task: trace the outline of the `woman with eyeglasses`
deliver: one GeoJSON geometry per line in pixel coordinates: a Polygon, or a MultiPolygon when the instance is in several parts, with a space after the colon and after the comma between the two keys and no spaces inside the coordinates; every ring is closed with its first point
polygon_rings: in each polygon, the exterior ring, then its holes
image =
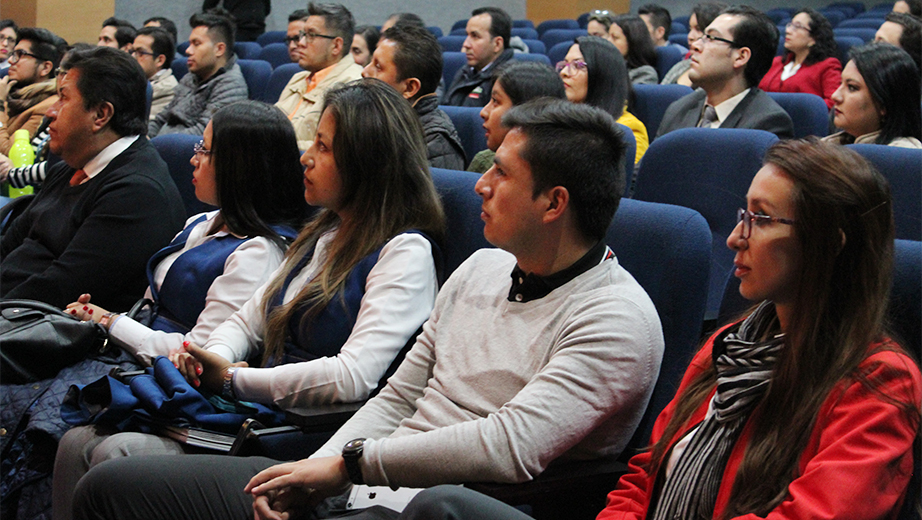
{"type": "MultiPolygon", "coordinates": [[[[780,141],[767,152],[763,166],[752,181],[739,222],[726,243],[736,254],[734,261],[742,295],[754,304],[743,316],[715,332],[694,357],[674,397],[655,422],[649,449],[631,458],[628,471],[608,497],[598,520],[847,518],[855,520],[897,518],[909,486],[920,487],[913,477],[913,463],[918,451],[922,381],[917,364],[901,345],[887,334],[886,316],[893,264],[894,226],[888,181],[854,151],[818,141],[780,141]]],[[[462,487],[447,486],[423,492],[405,509],[401,519],[528,519],[523,513],[462,487]]]]}
{"type": "Polygon", "coordinates": [[[848,62],[842,72],[842,83],[832,95],[834,106],[834,125],[842,130],[824,139],[839,144],[875,144],[911,148],[922,148],[922,110],[920,104],[920,72],[913,59],[903,49],[884,43],[873,43],[851,49],[848,62]]]}
{"type": "Polygon", "coordinates": [[[18,28],[14,20],[10,19],[4,19],[0,21],[0,71],[6,70],[10,66],[9,59],[15,46],[17,38],[17,32],[18,28]]]}
{"type": "Polygon", "coordinates": [[[612,43],[590,35],[577,38],[563,61],[558,63],[556,67],[564,84],[567,98],[570,102],[587,104],[604,110],[616,118],[617,122],[630,128],[635,138],[636,144],[635,164],[639,163],[650,144],[645,125],[630,112],[632,92],[624,59],[612,43]]]}
{"type": "Polygon", "coordinates": [[[522,104],[532,99],[543,97],[565,99],[564,86],[558,74],[547,65],[535,62],[513,60],[504,64],[495,72],[496,76],[489,101],[480,112],[486,136],[487,149],[477,153],[466,170],[482,174],[492,167],[496,151],[502,143],[508,130],[502,123],[502,116],[514,106],[522,104]]]}
{"type": "Polygon", "coordinates": [[[841,82],[842,65],[838,58],[838,49],[830,22],[819,12],[810,8],[804,8],[797,12],[786,26],[784,37],[784,55],[775,57],[771,67],[759,84],[759,88],[767,92],[811,93],[820,96],[831,109],[833,103],[831,96],[841,82]]]}
{"type": "MultiPolygon", "coordinates": [[[[376,387],[400,351],[416,333],[433,308],[438,286],[435,259],[444,230],[443,212],[429,172],[425,142],[419,120],[411,106],[392,88],[377,79],[363,79],[326,92],[316,140],[301,157],[304,200],[321,209],[303,228],[286,255],[284,262],[242,307],[201,342],[187,344],[169,357],[192,385],[231,401],[249,401],[286,409],[365,400],[376,387]],[[255,357],[261,358],[261,368],[246,366],[255,357]]],[[[79,479],[91,466],[109,459],[134,454],[183,454],[183,446],[169,439],[131,433],[112,434],[104,427],[85,427],[73,429],[60,442],[54,480],[55,511],[70,516],[73,493],[79,479]]]]}
{"type": "Polygon", "coordinates": [[[620,52],[627,64],[630,82],[634,84],[659,84],[659,78],[656,69],[657,57],[654,44],[647,27],[643,20],[637,15],[622,14],[613,18],[610,28],[610,40],[620,52]]]}
{"type": "MultiPolygon", "coordinates": [[[[687,35],[687,40],[689,49],[704,33],[704,31],[710,24],[727,5],[722,3],[699,3],[692,8],[692,12],[689,19],[689,31],[687,35]]],[[[691,53],[689,52],[684,59],[672,66],[659,84],[679,84],[692,87],[692,83],[688,76],[691,65],[690,57],[691,53]]]]}

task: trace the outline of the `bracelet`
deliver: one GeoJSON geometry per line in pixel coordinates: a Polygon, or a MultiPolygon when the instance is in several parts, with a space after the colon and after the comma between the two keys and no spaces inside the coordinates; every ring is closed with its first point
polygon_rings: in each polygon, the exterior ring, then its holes
{"type": "Polygon", "coordinates": [[[99,322],[99,325],[108,330],[111,324],[113,324],[115,320],[112,318],[117,318],[119,315],[113,312],[110,312],[103,315],[99,322]]]}
{"type": "Polygon", "coordinates": [[[233,380],[238,367],[230,367],[225,370],[222,389],[222,397],[228,400],[232,401],[236,400],[233,383],[233,380]]]}

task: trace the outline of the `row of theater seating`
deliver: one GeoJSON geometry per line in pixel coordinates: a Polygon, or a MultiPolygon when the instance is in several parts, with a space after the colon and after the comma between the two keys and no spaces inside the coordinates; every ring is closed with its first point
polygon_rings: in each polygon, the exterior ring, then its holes
{"type": "MultiPolygon", "coordinates": [[[[639,170],[635,199],[624,199],[604,239],[651,297],[662,322],[666,348],[662,367],[651,402],[626,454],[642,447],[649,436],[653,420],[675,393],[679,380],[701,337],[704,318],[735,315],[747,305],[739,298],[732,273],[731,254],[723,243],[735,225],[735,209],[744,204],[746,191],[766,149],[778,139],[772,134],[755,130],[721,130],[685,129],[668,134],[653,144],[639,170]],[[714,161],[715,150],[719,150],[721,162],[714,161]]],[[[922,350],[919,317],[922,313],[922,209],[917,195],[922,191],[922,150],[895,150],[878,145],[858,145],[851,148],[869,159],[891,180],[897,226],[896,273],[893,286],[891,316],[897,331],[918,356],[922,350]]],[[[578,471],[549,471],[536,482],[520,486],[480,486],[481,490],[510,501],[529,500],[538,516],[578,518],[573,513],[575,504],[589,496],[599,499],[613,484],[624,463],[609,461],[603,465],[580,466],[578,471]],[[548,503],[539,503],[547,479],[553,479],[555,492],[548,503]],[[561,494],[560,488],[572,485],[571,493],[561,494]]],[[[433,169],[433,178],[444,205],[448,226],[445,248],[446,269],[449,274],[476,249],[491,246],[484,240],[479,196],[473,191],[478,175],[468,172],[433,169]]],[[[152,142],[165,159],[191,214],[209,209],[194,199],[189,159],[198,136],[176,135],[157,136],[152,142]]],[[[583,506],[598,511],[602,504],[583,506]]]]}

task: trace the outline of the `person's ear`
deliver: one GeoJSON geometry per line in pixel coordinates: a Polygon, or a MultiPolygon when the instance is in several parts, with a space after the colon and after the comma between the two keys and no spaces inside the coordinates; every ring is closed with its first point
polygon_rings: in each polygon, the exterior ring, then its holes
{"type": "Polygon", "coordinates": [[[162,54],[159,54],[155,59],[155,63],[158,69],[162,69],[164,65],[166,60],[166,56],[162,54]]]}
{"type": "Polygon", "coordinates": [[[656,37],[656,41],[664,39],[666,29],[664,28],[666,27],[657,27],[655,30],[656,37]]]}
{"type": "Polygon", "coordinates": [[[836,250],[836,255],[837,255],[843,250],[845,246],[847,241],[847,237],[844,231],[840,227],[839,231],[840,237],[840,245],[837,251],[836,250]]]}
{"type": "Polygon", "coordinates": [[[492,39],[493,45],[493,50],[495,54],[498,54],[503,51],[503,41],[502,37],[498,36],[497,36],[492,39]]]}
{"type": "Polygon", "coordinates": [[[227,44],[224,42],[217,42],[214,46],[215,50],[215,54],[217,57],[221,57],[226,55],[227,49],[227,44]]]}
{"type": "Polygon", "coordinates": [[[413,99],[419,92],[421,87],[421,83],[419,79],[414,77],[405,79],[401,82],[401,86],[402,94],[405,99],[413,99]]]}
{"type": "Polygon", "coordinates": [[[747,47],[744,47],[736,49],[736,56],[733,60],[733,64],[734,68],[745,68],[751,58],[751,49],[747,47]]]}
{"type": "Polygon", "coordinates": [[[106,101],[101,103],[96,107],[93,122],[93,131],[95,132],[101,130],[108,125],[114,116],[114,107],[111,103],[106,101]]]}
{"type": "Polygon", "coordinates": [[[331,51],[332,55],[340,57],[343,55],[344,41],[342,37],[337,37],[332,40],[332,47],[331,51]]]}
{"type": "Polygon", "coordinates": [[[543,223],[550,223],[560,219],[564,214],[569,204],[569,192],[564,186],[556,186],[547,190],[542,196],[547,199],[547,204],[544,211],[543,223]]]}
{"type": "Polygon", "coordinates": [[[50,77],[54,69],[53,62],[49,61],[44,61],[40,67],[38,72],[40,76],[45,78],[50,77]]]}

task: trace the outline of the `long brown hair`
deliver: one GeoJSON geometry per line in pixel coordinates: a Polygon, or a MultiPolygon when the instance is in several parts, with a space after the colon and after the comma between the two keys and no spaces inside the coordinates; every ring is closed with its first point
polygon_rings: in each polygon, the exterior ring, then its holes
{"type": "MultiPolygon", "coordinates": [[[[799,459],[811,435],[819,410],[836,384],[844,380],[859,381],[880,398],[897,404],[917,426],[920,412],[913,407],[913,396],[882,396],[878,381],[868,379],[857,367],[869,356],[868,345],[886,339],[885,319],[892,274],[894,229],[889,185],[884,178],[858,154],[846,148],[812,140],[779,142],[768,151],[764,163],[776,166],[794,182],[795,235],[802,249],[802,270],[783,349],[769,388],[752,414],[752,434],[736,476],[724,518],[750,513],[764,516],[787,496],[789,483],[797,476],[799,459]]],[[[673,438],[706,400],[716,384],[716,372],[709,368],[693,380],[677,401],[676,410],[659,441],[652,448],[651,473],[658,472],[673,438]]],[[[882,348],[904,352],[897,344],[888,341],[882,348]]]]}
{"type": "Polygon", "coordinates": [[[421,123],[409,104],[389,86],[377,80],[365,79],[330,91],[325,95],[324,106],[335,120],[335,134],[332,139],[333,154],[342,185],[342,207],[348,210],[350,218],[343,220],[333,211],[324,209],[306,225],[288,251],[285,264],[267,290],[262,303],[268,313],[265,340],[264,364],[283,348],[289,321],[297,310],[307,308],[303,320],[309,320],[329,304],[341,290],[350,272],[357,263],[397,234],[410,229],[418,229],[439,242],[444,234],[444,214],[430,175],[421,123]],[[318,272],[289,303],[273,308],[287,278],[299,261],[315,247],[320,236],[338,226],[338,232],[331,242],[324,261],[318,272]]]}

